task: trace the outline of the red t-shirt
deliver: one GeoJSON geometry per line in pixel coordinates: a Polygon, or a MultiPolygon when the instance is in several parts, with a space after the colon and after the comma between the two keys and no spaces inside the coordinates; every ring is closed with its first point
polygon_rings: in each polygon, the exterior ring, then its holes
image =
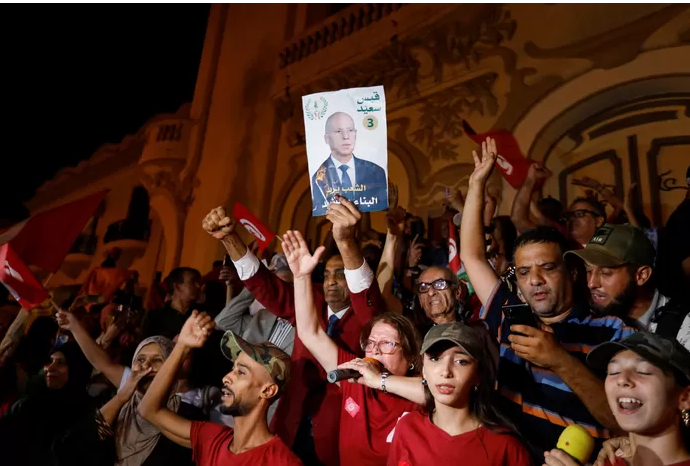
{"type": "Polygon", "coordinates": [[[528,451],[518,439],[510,435],[497,433],[483,427],[463,434],[452,436],[432,423],[426,414],[416,412],[405,416],[398,423],[388,459],[387,466],[422,466],[429,465],[436,466],[461,464],[476,466],[501,466],[505,465],[516,466],[531,466],[532,462],[528,451]]]}
{"type": "MultiPolygon", "coordinates": [[[[628,466],[628,462],[627,464],[622,458],[616,458],[616,462],[612,465],[615,466],[628,466]]],[[[668,466],[690,466],[690,460],[687,460],[682,462],[673,464],[668,466]]],[[[611,464],[609,461],[607,464],[611,464]]]]}
{"type": "MultiPolygon", "coordinates": [[[[419,410],[420,406],[412,401],[358,384],[342,380],[341,385],[343,408],[341,413],[339,446],[340,450],[340,464],[362,466],[386,465],[390,447],[397,422],[403,414],[419,410]]],[[[356,358],[356,356],[339,347],[338,352],[338,365],[356,358]]]]}
{"type": "Polygon", "coordinates": [[[197,466],[230,466],[243,465],[252,466],[262,464],[268,464],[278,466],[299,466],[303,464],[296,455],[277,436],[268,442],[245,452],[238,454],[233,453],[228,449],[233,438],[234,430],[228,427],[209,422],[192,422],[190,438],[193,452],[193,459],[197,466]]]}

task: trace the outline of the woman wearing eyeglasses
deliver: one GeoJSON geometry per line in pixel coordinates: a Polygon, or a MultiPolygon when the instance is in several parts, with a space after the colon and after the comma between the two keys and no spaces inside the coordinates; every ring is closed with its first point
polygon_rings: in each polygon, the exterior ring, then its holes
{"type": "MultiPolygon", "coordinates": [[[[339,443],[340,463],[360,466],[373,465],[386,465],[388,455],[396,424],[400,417],[407,413],[419,410],[421,405],[387,392],[387,376],[413,376],[418,374],[420,365],[420,338],[412,323],[405,317],[389,312],[380,315],[371,320],[362,331],[360,342],[368,361],[361,359],[337,346],[330,338],[320,323],[313,301],[311,274],[325,248],[320,247],[311,255],[300,233],[289,231],[284,236],[283,248],[294,277],[295,295],[295,310],[297,331],[304,344],[327,372],[337,369],[352,369],[363,375],[352,382],[343,380],[339,382],[342,393],[343,404],[340,418],[339,443]]],[[[421,387],[421,379],[417,379],[417,387],[421,387]]]]}

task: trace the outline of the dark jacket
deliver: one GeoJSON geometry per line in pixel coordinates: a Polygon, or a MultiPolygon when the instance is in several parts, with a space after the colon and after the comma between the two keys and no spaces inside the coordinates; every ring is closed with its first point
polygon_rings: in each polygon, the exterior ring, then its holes
{"type": "MultiPolygon", "coordinates": [[[[375,163],[360,159],[353,155],[355,163],[355,175],[356,179],[352,180],[353,184],[363,185],[366,189],[361,191],[339,193],[357,205],[361,212],[384,210],[388,205],[387,192],[387,180],[385,171],[375,163]]],[[[330,155],[319,168],[312,178],[313,216],[325,215],[326,211],[324,203],[333,201],[333,196],[326,192],[327,188],[336,189],[342,189],[338,172],[330,155]],[[326,171],[326,181],[317,183],[316,176],[324,167],[326,171]]]]}

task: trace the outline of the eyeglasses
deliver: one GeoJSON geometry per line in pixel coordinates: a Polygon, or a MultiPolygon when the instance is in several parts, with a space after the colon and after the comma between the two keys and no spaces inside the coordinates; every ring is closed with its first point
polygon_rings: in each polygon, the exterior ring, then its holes
{"type": "Polygon", "coordinates": [[[578,209],[573,211],[564,213],[563,216],[565,220],[568,220],[573,217],[578,218],[582,218],[589,214],[595,217],[600,217],[601,215],[599,213],[592,211],[584,209],[578,209]]]}
{"type": "Polygon", "coordinates": [[[378,348],[378,352],[382,354],[392,354],[395,350],[400,344],[397,342],[392,341],[384,340],[377,342],[369,339],[366,343],[361,345],[363,351],[368,352],[374,352],[374,348],[378,348]]]}
{"type": "Polygon", "coordinates": [[[423,282],[417,283],[417,291],[422,294],[427,293],[432,286],[435,290],[439,291],[447,289],[448,287],[452,285],[451,281],[444,279],[438,279],[430,283],[423,282]]]}

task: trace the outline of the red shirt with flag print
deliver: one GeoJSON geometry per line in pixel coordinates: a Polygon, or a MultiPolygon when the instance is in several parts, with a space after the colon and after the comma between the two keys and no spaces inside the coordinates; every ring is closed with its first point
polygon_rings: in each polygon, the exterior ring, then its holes
{"type": "Polygon", "coordinates": [[[387,462],[387,466],[422,466],[431,465],[436,466],[461,464],[476,466],[531,466],[532,462],[528,450],[517,438],[511,435],[494,432],[482,426],[475,430],[454,436],[450,435],[432,423],[428,414],[414,412],[405,416],[398,422],[387,462]]]}
{"type": "Polygon", "coordinates": [[[265,465],[284,466],[301,466],[302,462],[282,441],[278,436],[259,446],[238,454],[231,452],[229,448],[234,436],[234,430],[228,427],[209,422],[192,422],[190,437],[194,463],[198,466],[243,466],[265,465]]]}
{"type": "MultiPolygon", "coordinates": [[[[386,465],[389,452],[398,420],[405,414],[422,409],[419,405],[409,400],[355,383],[347,381],[340,381],[343,403],[340,420],[340,433],[339,444],[341,465],[372,466],[386,465]]],[[[338,365],[356,358],[356,356],[340,348],[338,348],[338,365]]]]}

